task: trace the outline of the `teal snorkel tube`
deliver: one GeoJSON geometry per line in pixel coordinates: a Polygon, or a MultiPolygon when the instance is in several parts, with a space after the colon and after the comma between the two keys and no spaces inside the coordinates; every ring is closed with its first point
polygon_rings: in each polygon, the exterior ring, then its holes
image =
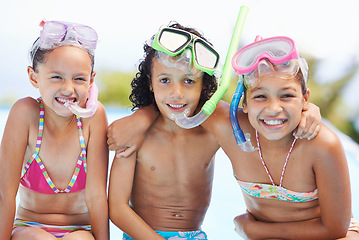
{"type": "Polygon", "coordinates": [[[239,43],[245,20],[247,13],[249,9],[245,6],[241,6],[240,11],[238,15],[236,23],[230,44],[224,65],[221,79],[220,84],[216,92],[212,96],[209,100],[207,100],[198,114],[192,117],[188,117],[189,109],[186,109],[183,113],[179,114],[174,114],[171,116],[175,121],[178,126],[188,129],[193,128],[203,123],[214,111],[217,105],[227,91],[229,87],[232,70],[231,60],[237,50],[239,43]]]}

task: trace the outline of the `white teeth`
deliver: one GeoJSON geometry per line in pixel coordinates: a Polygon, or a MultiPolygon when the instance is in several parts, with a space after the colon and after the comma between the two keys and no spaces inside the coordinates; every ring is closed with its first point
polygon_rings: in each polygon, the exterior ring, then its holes
{"type": "Polygon", "coordinates": [[[178,105],[176,104],[168,104],[170,107],[175,108],[181,108],[185,106],[185,104],[178,105]]]}
{"type": "Polygon", "coordinates": [[[263,120],[264,122],[265,123],[269,125],[278,125],[283,123],[285,121],[283,120],[263,120]]]}
{"type": "Polygon", "coordinates": [[[58,101],[63,103],[72,102],[74,101],[72,100],[61,98],[57,98],[58,101]]]}

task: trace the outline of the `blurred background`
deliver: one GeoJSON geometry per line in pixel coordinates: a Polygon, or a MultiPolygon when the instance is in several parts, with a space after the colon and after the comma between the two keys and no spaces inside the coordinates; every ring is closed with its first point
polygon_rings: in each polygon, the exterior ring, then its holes
{"type": "MultiPolygon", "coordinates": [[[[162,0],[147,1],[143,0],[121,2],[113,0],[75,0],[36,0],[30,1],[24,0],[0,1],[0,22],[1,26],[0,37],[0,77],[2,85],[0,89],[0,103],[11,105],[20,97],[29,96],[37,97],[38,93],[27,80],[26,68],[29,64],[28,51],[32,44],[39,35],[41,19],[54,20],[61,20],[81,23],[92,26],[98,33],[99,37],[95,66],[100,93],[99,100],[107,106],[116,106],[129,107],[130,103],[128,99],[131,81],[137,69],[139,61],[143,56],[143,43],[156,33],[161,26],[166,25],[171,21],[177,21],[183,25],[193,27],[203,32],[205,37],[217,48],[222,57],[221,62],[224,63],[236,19],[241,5],[249,6],[249,10],[239,47],[243,46],[253,41],[256,35],[267,37],[282,35],[288,36],[294,39],[301,55],[309,61],[310,74],[311,101],[320,107],[322,116],[328,120],[355,141],[359,143],[359,109],[357,105],[359,98],[359,75],[358,71],[359,57],[359,31],[356,26],[359,21],[359,1],[355,0],[314,1],[308,0],[249,0],[245,1],[235,0],[226,0],[209,2],[204,0],[195,1],[185,0],[178,2],[170,2],[162,0]]],[[[223,100],[230,101],[236,85],[236,79],[233,73],[233,82],[223,100]]]]}
{"type": "MultiPolygon", "coordinates": [[[[0,0],[0,83],[0,130],[4,127],[9,109],[17,99],[28,96],[39,97],[38,91],[32,87],[28,80],[26,69],[29,64],[28,52],[32,44],[39,35],[40,29],[39,24],[42,19],[82,23],[94,28],[99,36],[95,59],[96,81],[99,88],[99,100],[105,105],[109,119],[109,123],[130,113],[131,104],[128,99],[130,91],[130,83],[136,72],[140,61],[143,57],[143,44],[163,26],[167,25],[172,21],[176,21],[185,26],[193,27],[203,32],[205,37],[211,42],[221,55],[221,65],[224,63],[238,13],[241,5],[249,6],[249,10],[240,43],[239,48],[254,41],[257,34],[266,37],[283,35],[293,38],[301,55],[307,59],[310,71],[309,86],[311,90],[310,101],[319,106],[323,118],[335,128],[340,130],[339,134],[347,154],[352,183],[353,205],[354,217],[359,218],[359,189],[355,184],[359,179],[359,126],[359,108],[357,103],[359,99],[359,31],[357,27],[359,20],[359,1],[355,0],[269,0],[224,0],[218,1],[196,0],[167,1],[163,0],[137,0],[133,1],[99,0],[0,0]]],[[[242,195],[233,177],[231,166],[224,153],[220,149],[216,158],[216,168],[212,201],[203,226],[210,239],[239,239],[238,235],[234,234],[232,218],[245,211],[242,195]]],[[[229,90],[224,97],[225,101],[230,102],[236,86],[237,79],[234,73],[229,90]]],[[[121,231],[111,224],[113,239],[120,239],[121,231]]]]}

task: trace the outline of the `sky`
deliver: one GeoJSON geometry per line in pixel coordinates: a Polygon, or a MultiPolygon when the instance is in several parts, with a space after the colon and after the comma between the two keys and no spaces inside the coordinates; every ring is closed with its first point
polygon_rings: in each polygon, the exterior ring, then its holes
{"type": "MultiPolygon", "coordinates": [[[[143,56],[143,43],[156,33],[161,26],[166,26],[171,21],[177,21],[183,25],[193,27],[203,32],[205,37],[211,42],[221,55],[223,65],[241,4],[250,7],[248,12],[239,46],[247,45],[254,40],[256,35],[267,37],[283,35],[293,38],[299,50],[300,54],[321,59],[321,68],[316,78],[324,83],[332,80],[344,73],[350,64],[359,63],[359,31],[356,26],[359,21],[359,0],[335,0],[331,1],[323,0],[225,0],[217,1],[197,0],[167,1],[163,0],[153,1],[144,0],[130,1],[104,0],[31,0],[0,0],[0,22],[1,26],[0,37],[0,74],[2,86],[0,90],[0,100],[12,96],[16,98],[27,96],[38,97],[38,92],[32,87],[27,79],[26,68],[29,64],[28,51],[34,41],[39,35],[40,29],[39,24],[42,19],[76,22],[91,26],[97,31],[99,38],[96,56],[95,68],[99,74],[102,71],[135,71],[140,60],[143,56]]],[[[359,98],[354,89],[359,89],[358,78],[348,89],[345,96],[350,104],[359,98]]]]}

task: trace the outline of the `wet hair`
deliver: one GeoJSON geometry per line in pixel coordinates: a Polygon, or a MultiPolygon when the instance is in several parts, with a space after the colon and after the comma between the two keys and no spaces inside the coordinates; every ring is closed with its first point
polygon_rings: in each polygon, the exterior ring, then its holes
{"type": "MultiPolygon", "coordinates": [[[[46,60],[49,53],[50,53],[55,49],[58,47],[55,47],[51,49],[43,49],[39,48],[39,39],[41,38],[37,38],[33,44],[29,53],[29,56],[31,60],[31,65],[35,72],[38,72],[38,66],[41,64],[45,63],[46,60]]],[[[92,74],[94,67],[94,56],[89,52],[85,49],[82,50],[85,50],[87,52],[90,58],[91,62],[91,69],[92,67],[91,74],[92,74]]],[[[71,46],[73,45],[68,45],[71,46]]]]}
{"type": "MultiPolygon", "coordinates": [[[[155,101],[154,94],[150,88],[151,84],[151,80],[153,60],[156,54],[156,50],[154,49],[146,43],[144,45],[144,59],[139,63],[138,71],[135,76],[131,83],[132,90],[129,98],[132,103],[132,110],[134,110],[144,106],[147,106],[153,104],[158,112],[158,108],[155,101]]],[[[211,76],[207,73],[203,73],[203,86],[199,102],[203,103],[209,99],[217,89],[217,80],[215,76],[211,76]]],[[[170,27],[179,29],[184,30],[200,37],[207,41],[198,31],[192,28],[182,26],[178,23],[170,23],[169,26],[170,27]]],[[[152,40],[153,40],[155,36],[152,36],[152,40]]]]}

